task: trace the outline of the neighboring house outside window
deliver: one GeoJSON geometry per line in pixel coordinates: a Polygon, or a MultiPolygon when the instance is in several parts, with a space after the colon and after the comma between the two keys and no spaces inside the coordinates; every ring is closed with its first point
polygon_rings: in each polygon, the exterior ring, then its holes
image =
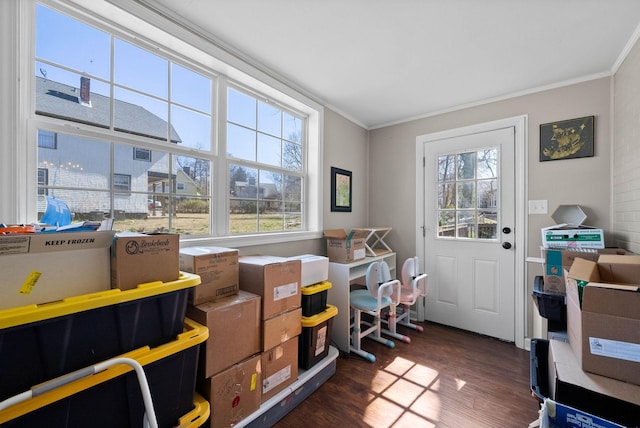
{"type": "MultiPolygon", "coordinates": [[[[201,64],[191,56],[173,56],[174,49],[158,49],[154,42],[105,29],[101,21],[82,21],[75,17],[73,7],[56,0],[45,0],[36,4],[35,59],[35,117],[31,123],[38,135],[38,194],[56,197],[68,204],[76,219],[95,218],[96,213],[116,218],[116,230],[176,231],[184,236],[230,237],[251,234],[317,231],[319,226],[318,191],[309,196],[306,180],[311,170],[318,186],[318,164],[304,161],[320,153],[318,116],[312,109],[302,113],[297,107],[309,108],[287,95],[281,98],[294,101],[294,107],[264,95],[246,83],[235,82],[203,64],[210,63],[205,56],[201,64]],[[310,128],[318,132],[309,140],[310,128]],[[162,206],[162,216],[155,211],[162,206]]],[[[261,88],[278,95],[261,83],[261,88]]]]}

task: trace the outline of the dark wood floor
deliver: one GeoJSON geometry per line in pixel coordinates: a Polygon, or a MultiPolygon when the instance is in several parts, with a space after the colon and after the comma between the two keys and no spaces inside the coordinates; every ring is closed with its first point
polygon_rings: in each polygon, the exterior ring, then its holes
{"type": "Polygon", "coordinates": [[[276,428],[356,427],[467,428],[525,428],[538,417],[539,402],[529,392],[529,352],[517,348],[513,344],[427,322],[423,333],[403,329],[412,339],[411,345],[396,341],[396,348],[390,349],[367,339],[363,343],[364,349],[375,354],[378,361],[370,363],[355,355],[340,356],[337,361],[336,373],[314,393],[276,424],[276,428]]]}

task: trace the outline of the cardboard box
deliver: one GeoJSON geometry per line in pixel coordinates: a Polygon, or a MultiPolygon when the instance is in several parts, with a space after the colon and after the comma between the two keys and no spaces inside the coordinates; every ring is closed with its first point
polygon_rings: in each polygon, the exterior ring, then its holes
{"type": "Polygon", "coordinates": [[[331,262],[344,263],[349,263],[366,258],[366,251],[365,244],[368,233],[366,230],[353,230],[348,234],[342,229],[324,230],[324,235],[327,240],[327,255],[331,262]]]}
{"type": "Polygon", "coordinates": [[[249,357],[261,352],[260,329],[260,308],[261,296],[241,290],[237,295],[226,297],[213,302],[207,302],[196,306],[188,305],[186,313],[189,318],[209,328],[209,336],[203,348],[200,369],[205,372],[203,378],[208,378],[249,357]]]}
{"type": "Polygon", "coordinates": [[[296,336],[300,335],[302,331],[302,327],[301,323],[302,317],[302,309],[298,308],[290,311],[284,312],[269,319],[262,322],[262,350],[265,351],[281,344],[296,336]]]}
{"type": "Polygon", "coordinates": [[[277,394],[298,379],[298,337],[294,337],[286,342],[262,353],[262,401],[263,403],[277,394]]]}
{"type": "Polygon", "coordinates": [[[280,257],[264,256],[244,256],[239,258],[240,289],[262,296],[262,319],[266,320],[286,311],[299,307],[301,303],[300,285],[301,279],[301,260],[286,260],[280,257]]]}
{"type": "Polygon", "coordinates": [[[595,248],[600,249],[605,247],[603,230],[585,226],[556,225],[548,228],[542,228],[542,241],[545,248],[554,247],[595,248]]]}
{"type": "Polygon", "coordinates": [[[301,260],[301,287],[304,287],[328,280],[329,261],[328,257],[307,254],[305,255],[294,256],[287,259],[292,260],[301,260]]]}
{"type": "Polygon", "coordinates": [[[547,248],[541,247],[541,255],[544,262],[543,267],[544,289],[545,292],[557,294],[565,294],[566,290],[564,271],[568,271],[577,257],[588,260],[597,261],[600,256],[604,254],[619,255],[631,255],[632,253],[620,248],[606,248],[602,249],[588,248],[547,248]]]}
{"type": "Polygon", "coordinates": [[[542,243],[545,248],[555,247],[568,248],[594,248],[601,249],[605,247],[603,230],[583,225],[587,217],[582,208],[578,205],[560,205],[554,212],[551,217],[556,221],[556,225],[550,227],[542,228],[542,243]]]}
{"type": "Polygon", "coordinates": [[[582,370],[574,352],[568,343],[554,340],[549,340],[548,364],[549,370],[548,374],[550,398],[575,408],[614,422],[628,426],[640,426],[640,386],[610,378],[586,372],[582,370]]]}
{"type": "Polygon", "coordinates": [[[126,290],[135,288],[139,284],[158,281],[164,282],[175,281],[179,276],[179,234],[173,234],[117,233],[111,249],[111,287],[126,290]]]}
{"type": "Polygon", "coordinates": [[[51,302],[74,296],[92,293],[110,289],[110,249],[115,231],[92,231],[90,232],[63,232],[0,236],[0,270],[2,277],[0,284],[0,309],[51,302]]]}
{"type": "Polygon", "coordinates": [[[262,379],[261,354],[256,355],[234,365],[212,377],[204,380],[198,385],[203,396],[209,400],[211,410],[209,419],[211,428],[227,428],[233,426],[252,413],[259,409],[261,402],[262,379]]]}
{"type": "Polygon", "coordinates": [[[576,258],[567,276],[567,326],[569,341],[583,370],[628,382],[640,384],[640,286],[630,285],[634,281],[640,281],[640,256],[601,255],[597,262],[576,258]],[[581,297],[579,289],[581,282],[589,282],[582,289],[581,297]]]}
{"type": "Polygon", "coordinates": [[[190,303],[195,305],[237,294],[239,287],[239,269],[238,262],[239,250],[219,247],[188,247],[180,249],[180,270],[191,273],[195,273],[201,277],[201,283],[194,288],[190,296],[190,303]]]}

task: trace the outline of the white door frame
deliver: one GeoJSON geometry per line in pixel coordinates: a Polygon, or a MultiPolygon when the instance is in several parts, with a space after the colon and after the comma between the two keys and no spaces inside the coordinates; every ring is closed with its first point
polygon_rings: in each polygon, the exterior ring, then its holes
{"type": "Polygon", "coordinates": [[[515,346],[524,349],[528,346],[526,341],[528,309],[526,274],[526,253],[528,234],[528,226],[526,206],[527,184],[527,137],[528,115],[514,117],[453,129],[422,135],[416,137],[416,226],[416,253],[424,268],[426,258],[424,240],[418,237],[423,234],[425,225],[424,198],[425,192],[424,143],[449,138],[514,126],[515,132],[515,224],[514,230],[515,272],[514,308],[515,312],[515,346]]]}

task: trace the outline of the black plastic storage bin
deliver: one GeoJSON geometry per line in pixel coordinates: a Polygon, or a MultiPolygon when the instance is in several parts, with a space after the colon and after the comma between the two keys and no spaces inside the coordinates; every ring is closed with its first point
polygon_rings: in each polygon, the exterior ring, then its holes
{"type": "Polygon", "coordinates": [[[301,288],[302,308],[302,317],[310,317],[325,311],[327,304],[327,297],[328,291],[333,285],[327,281],[322,281],[322,282],[301,288]]]}
{"type": "Polygon", "coordinates": [[[164,283],[160,282],[145,284],[131,290],[114,289],[73,297],[48,304],[24,306],[0,311],[0,401],[35,385],[144,346],[155,347],[174,340],[182,332],[190,288],[200,283],[200,276],[182,273],[178,280],[164,283]]]}
{"type": "Polygon", "coordinates": [[[328,355],[331,337],[333,318],[337,315],[338,311],[337,307],[331,305],[327,305],[324,311],[310,317],[302,317],[302,332],[300,336],[299,345],[298,363],[300,368],[304,369],[308,369],[317,363],[328,355]]]}
{"type": "Polygon", "coordinates": [[[544,290],[544,280],[542,276],[536,276],[534,282],[533,296],[540,315],[548,320],[548,327],[549,331],[566,331],[566,295],[555,294],[546,292],[544,290]]]}
{"type": "Polygon", "coordinates": [[[549,370],[548,363],[549,340],[541,339],[532,339],[530,343],[530,388],[534,396],[541,402],[546,398],[549,398],[549,383],[548,374],[549,370]]]}
{"type": "MultiPolygon", "coordinates": [[[[87,376],[47,391],[0,411],[0,428],[29,428],[36,427],[59,428],[113,428],[137,428],[142,426],[145,410],[143,398],[137,376],[129,365],[118,364],[92,375],[87,376]]],[[[194,409],[197,366],[200,345],[208,338],[208,329],[186,318],[183,330],[176,340],[152,349],[145,347],[118,356],[136,360],[143,368],[149,387],[159,428],[177,427],[182,417],[194,409]]]]}

